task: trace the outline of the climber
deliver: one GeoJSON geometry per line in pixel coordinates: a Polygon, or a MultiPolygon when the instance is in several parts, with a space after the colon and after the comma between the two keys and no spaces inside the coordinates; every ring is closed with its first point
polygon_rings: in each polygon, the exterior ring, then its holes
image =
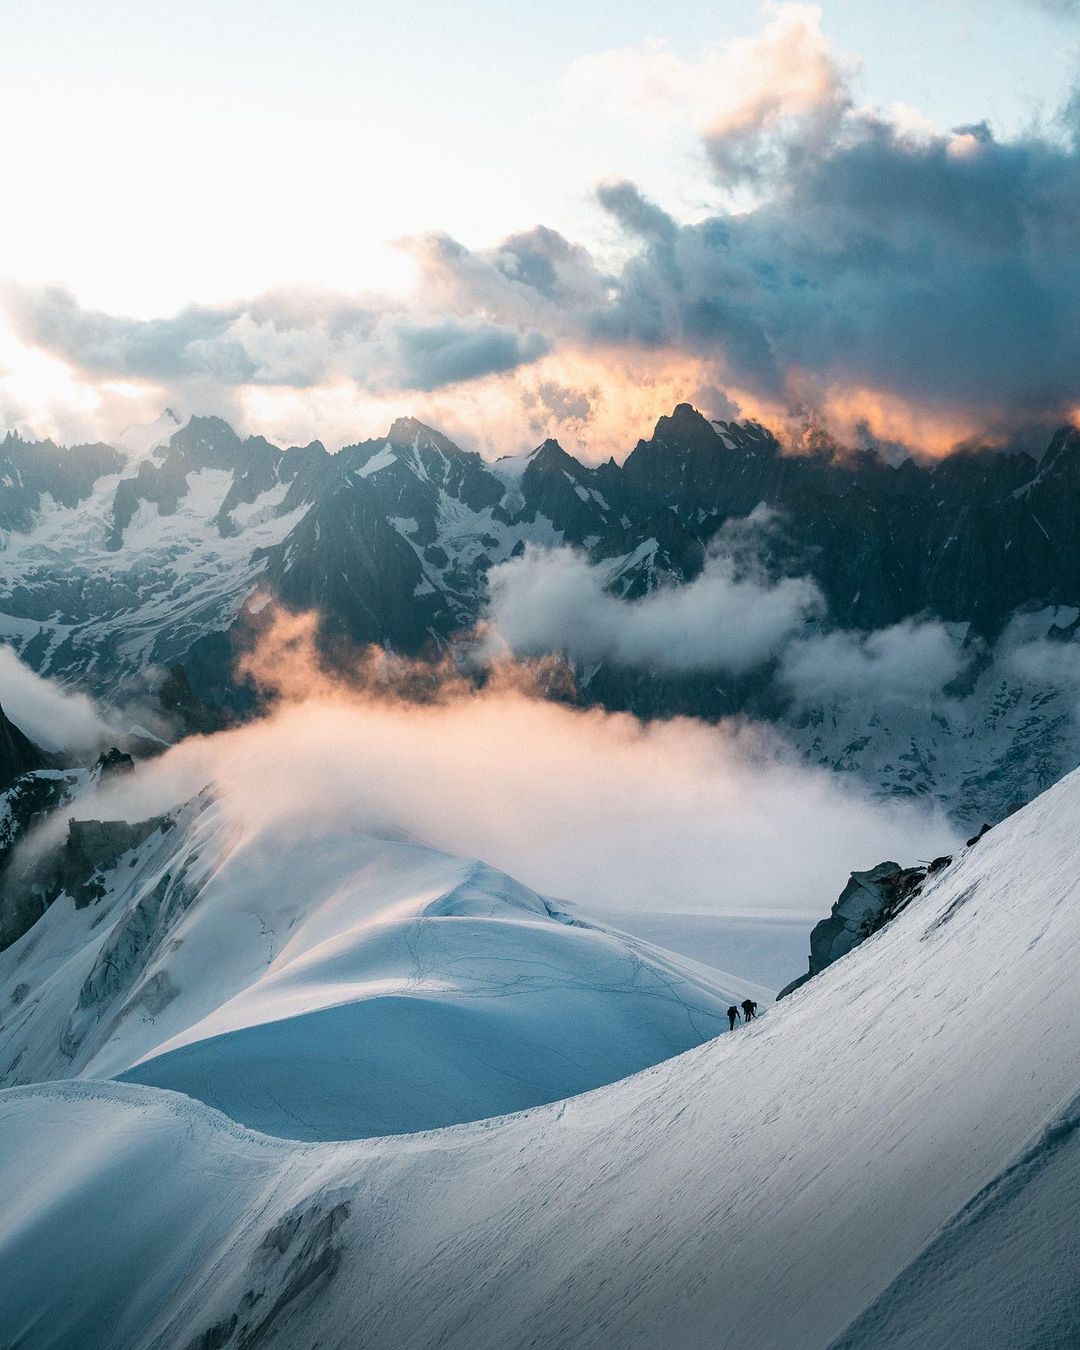
{"type": "Polygon", "coordinates": [[[748,1023],[749,1021],[754,1019],[756,1015],[757,1003],[748,998],[743,1000],[741,1007],[742,1007],[744,1021],[748,1023]]]}
{"type": "Polygon", "coordinates": [[[727,1010],[727,1014],[729,1022],[729,1030],[733,1030],[737,1020],[741,1020],[738,1007],[734,1006],[730,1006],[727,1010]]]}

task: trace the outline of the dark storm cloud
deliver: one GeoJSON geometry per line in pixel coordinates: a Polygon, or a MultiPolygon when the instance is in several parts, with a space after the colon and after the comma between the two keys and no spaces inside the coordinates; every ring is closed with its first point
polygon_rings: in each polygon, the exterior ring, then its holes
{"type": "Polygon", "coordinates": [[[18,334],[25,340],[55,354],[92,375],[168,382],[207,378],[223,385],[276,384],[308,388],[335,376],[348,376],[373,389],[391,388],[429,390],[510,369],[539,358],[549,343],[538,331],[470,317],[449,315],[430,319],[394,307],[362,306],[328,293],[273,292],[232,307],[217,309],[190,307],[169,318],[142,320],[83,309],[72,294],[59,288],[34,289],[9,285],[4,292],[6,307],[18,334]]]}
{"type": "Polygon", "coordinates": [[[548,341],[535,329],[522,334],[506,327],[487,323],[467,324],[460,320],[452,319],[438,323],[425,325],[404,325],[397,331],[398,381],[401,387],[409,389],[431,390],[492,373],[504,372],[537,359],[549,349],[548,341]]]}
{"type": "Polygon", "coordinates": [[[302,386],[348,377],[369,389],[432,389],[527,365],[552,350],[644,348],[711,363],[714,384],[808,415],[835,390],[872,391],[928,412],[954,415],[1003,433],[1068,415],[1080,400],[1080,102],[1065,109],[1056,128],[1001,142],[981,119],[944,133],[913,132],[852,107],[845,73],[818,53],[811,80],[793,104],[770,81],[704,140],[719,191],[741,205],[683,225],[629,182],[599,187],[598,203],[625,234],[631,253],[612,273],[585,249],[543,225],[514,235],[492,249],[473,251],[443,233],[412,241],[422,280],[414,301],[353,301],[327,293],[277,292],[225,309],[189,308],[170,318],[137,321],[86,310],[64,291],[8,289],[8,307],[23,338],[96,375],[164,380],[202,377],[228,386],[263,383],[302,386]]]}
{"type": "Polygon", "coordinates": [[[672,245],[677,238],[678,228],[674,219],[646,197],[635,184],[625,181],[602,184],[597,190],[597,198],[605,210],[629,233],[638,236],[656,246],[672,245]]]}
{"type": "Polygon", "coordinates": [[[587,317],[593,331],[617,339],[720,355],[735,382],[775,398],[795,371],[824,382],[838,381],[973,410],[991,405],[1009,416],[1067,407],[1080,397],[1080,154],[1069,144],[1033,136],[1003,144],[981,122],[947,135],[913,138],[881,119],[851,116],[838,120],[824,141],[772,139],[771,156],[784,159],[757,209],[678,226],[629,187],[603,189],[600,200],[628,232],[643,241],[620,275],[614,301],[587,317]]]}
{"type": "Polygon", "coordinates": [[[706,144],[721,182],[730,186],[733,165],[753,165],[754,208],[681,225],[630,182],[599,187],[598,200],[636,247],[616,275],[608,275],[555,232],[531,232],[484,253],[446,241],[428,242],[425,258],[431,284],[443,287],[458,308],[480,307],[505,322],[532,323],[552,339],[577,346],[626,344],[716,359],[719,381],[804,411],[827,386],[876,390],[921,406],[968,415],[1000,431],[1063,416],[1080,400],[1080,153],[1068,138],[1034,134],[999,142],[983,120],[940,134],[910,134],[885,119],[853,112],[842,80],[821,76],[821,99],[803,117],[754,116],[708,136],[706,144]]]}

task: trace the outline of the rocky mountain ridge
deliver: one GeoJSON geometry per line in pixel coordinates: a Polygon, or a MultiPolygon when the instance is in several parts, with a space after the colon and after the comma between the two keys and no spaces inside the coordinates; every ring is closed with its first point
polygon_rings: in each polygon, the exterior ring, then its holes
{"type": "MultiPolygon", "coordinates": [[[[247,616],[272,597],[293,608],[318,610],[327,636],[414,652],[443,647],[484,613],[489,570],[533,547],[573,546],[604,571],[611,592],[628,600],[697,579],[721,528],[765,505],[774,517],[758,563],[769,577],[810,576],[825,598],[825,627],[865,634],[918,615],[949,621],[967,644],[993,643],[1017,613],[1038,611],[1037,633],[1068,644],[1080,621],[1080,434],[1063,427],[1044,454],[970,452],[930,464],[891,464],[871,452],[788,454],[768,430],[753,422],[712,422],[684,403],[622,463],[584,464],[550,440],[529,454],[488,462],[413,419],[398,419],[384,436],[329,453],[319,442],[282,449],[259,437],[241,438],[220,418],[164,416],[149,435],[128,435],[120,447],[33,445],[10,435],[0,445],[0,636],[39,672],[82,683],[109,699],[141,693],[160,669],[181,664],[197,704],[243,709],[233,665],[247,616]]],[[[962,800],[964,817],[995,816],[1044,788],[1080,760],[1071,689],[1017,685],[977,662],[948,716],[873,702],[794,707],[771,669],[666,675],[603,664],[580,671],[582,700],[649,716],[746,714],[781,724],[803,754],[904,794],[962,800]]]]}

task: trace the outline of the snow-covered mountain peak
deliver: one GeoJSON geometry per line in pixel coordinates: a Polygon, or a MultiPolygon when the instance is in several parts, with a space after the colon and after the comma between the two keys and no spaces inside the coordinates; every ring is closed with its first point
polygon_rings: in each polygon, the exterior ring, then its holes
{"type": "Polygon", "coordinates": [[[533,1105],[594,1087],[685,1049],[718,1032],[731,1000],[765,992],[569,914],[490,865],[345,829],[319,829],[315,848],[271,827],[237,835],[225,806],[206,794],[162,817],[136,824],[74,820],[57,856],[46,855],[29,881],[51,904],[33,928],[0,955],[0,1006],[18,1008],[0,1027],[0,1086],[58,1077],[115,1077],[184,1091],[257,1128],[289,1138],[340,1138],[429,1128],[533,1105]]]}
{"type": "MultiPolygon", "coordinates": [[[[461,864],[417,853],[362,853],[347,885],[327,886],[344,852],[304,853],[316,897],[300,925],[279,887],[238,870],[184,905],[163,897],[156,912],[114,899],[97,929],[69,905],[48,913],[37,946],[1,977],[7,1044],[27,1066],[74,1043],[59,1012],[77,997],[76,1034],[98,999],[146,991],[136,1016],[102,1009],[103,1035],[155,1037],[222,955],[221,936],[241,925],[264,968],[210,1015],[197,1039],[149,1054],[117,1083],[87,1077],[13,1087],[0,1095],[0,1189],[11,1221],[0,1236],[0,1261],[19,1278],[0,1282],[0,1321],[29,1345],[126,1347],[362,1344],[376,1350],[439,1344],[450,1350],[496,1350],[526,1344],[654,1350],[657,1345],[777,1350],[1070,1345],[1075,1342],[1075,1212],[1080,1189],[1080,1002],[1074,962],[1080,939],[1080,774],[1074,774],[943,867],[893,922],[755,1023],[588,1094],[485,1121],[404,1137],[297,1143],[296,1107],[358,1122],[358,1084],[377,1085],[392,1116],[420,1083],[444,1087],[442,1021],[422,1019],[426,1000],[451,1019],[472,1076],[499,1069],[524,1080],[580,1054],[575,980],[552,979],[552,954],[567,951],[578,930],[539,914],[517,923],[484,875],[467,897],[499,917],[434,919],[428,911],[469,883],[461,864]],[[531,1026],[552,1031],[550,1060],[510,1035],[503,1060],[489,1018],[505,1031],[523,956],[537,995],[531,1026]],[[129,973],[147,950],[130,939],[166,910],[180,917],[133,983],[129,973]],[[405,909],[389,922],[365,922],[357,908],[376,883],[405,909]],[[291,1123],[273,1140],[235,1123],[276,1112],[291,1123]],[[389,1014],[392,1027],[347,1021],[358,1000],[389,1014]],[[95,1223],[111,1232],[88,1268],[84,1235],[95,1223]],[[380,1051],[389,1047],[400,1077],[379,1078],[380,1051]],[[315,994],[323,999],[311,1022],[298,1012],[315,994]],[[297,1072],[318,1092],[295,1093],[297,1072]]],[[[645,984],[636,970],[633,1036],[653,1027],[675,988],[645,984]]],[[[608,1007],[616,948],[590,946],[587,977],[608,1007]]],[[[170,836],[146,839],[135,873],[170,836]]]]}
{"type": "Polygon", "coordinates": [[[396,445],[409,445],[439,450],[447,454],[464,453],[448,436],[411,416],[395,418],[389,429],[386,439],[396,445]]]}
{"type": "Polygon", "coordinates": [[[501,456],[490,464],[491,471],[512,484],[518,482],[539,453],[542,447],[537,447],[532,450],[523,453],[501,456]]]}
{"type": "Polygon", "coordinates": [[[124,428],[117,439],[117,446],[126,456],[129,467],[135,467],[143,458],[168,445],[172,437],[184,424],[171,408],[166,407],[158,417],[149,423],[131,424],[124,428]]]}
{"type": "MultiPolygon", "coordinates": [[[[1075,432],[1059,432],[1041,468],[1032,455],[955,455],[937,465],[894,467],[870,454],[840,462],[823,455],[785,456],[771,433],[752,421],[709,422],[689,404],[679,404],[621,464],[583,464],[553,441],[491,464],[414,418],[397,419],[386,436],[327,453],[320,444],[282,449],[259,437],[240,438],[220,417],[194,417],[136,462],[105,446],[59,447],[7,438],[0,446],[0,636],[39,671],[90,680],[107,697],[154,665],[186,664],[200,699],[232,700],[230,629],[256,584],[291,607],[317,610],[352,642],[388,644],[406,652],[449,641],[484,615],[490,570],[534,547],[572,546],[586,551],[617,594],[631,600],[665,585],[693,584],[728,523],[749,517],[764,501],[778,526],[758,541],[769,575],[812,578],[827,599],[829,628],[862,638],[918,616],[971,625],[972,641],[995,642],[1019,614],[1080,606],[1080,475],[1075,432]]],[[[1080,727],[1069,711],[1070,682],[1008,684],[1014,708],[987,722],[983,694],[996,706],[999,696],[980,678],[975,698],[947,689],[947,718],[859,699],[792,706],[789,690],[759,671],[741,682],[672,678],[602,663],[583,685],[587,699],[653,716],[685,711],[710,719],[764,708],[814,760],[861,774],[889,792],[929,794],[974,826],[1041,789],[1080,758],[1080,727]]]]}

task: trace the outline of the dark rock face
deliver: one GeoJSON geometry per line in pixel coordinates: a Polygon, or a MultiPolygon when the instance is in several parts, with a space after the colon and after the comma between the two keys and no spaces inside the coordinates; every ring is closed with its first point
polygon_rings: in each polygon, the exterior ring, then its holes
{"type": "Polygon", "coordinates": [[[22,775],[34,770],[50,767],[55,763],[54,757],[41,750],[17,727],[8,718],[0,707],[0,792],[6,790],[22,775]]]}
{"type": "Polygon", "coordinates": [[[337,1274],[345,1244],[345,1231],[350,1212],[349,1202],[323,1194],[288,1212],[267,1232],[248,1265],[243,1282],[248,1286],[240,1297],[236,1309],[190,1340],[185,1350],[255,1350],[262,1345],[297,1343],[306,1313],[337,1274]]]}
{"type": "MultiPolygon", "coordinates": [[[[73,506],[98,493],[73,554],[31,550],[5,573],[0,556],[0,610],[34,632],[19,653],[31,666],[75,681],[92,669],[93,692],[108,697],[159,669],[171,671],[160,692],[179,733],[213,730],[256,709],[254,689],[235,678],[236,656],[259,629],[253,596],[319,612],[328,655],[372,642],[410,655],[443,648],[484,614],[490,570],[533,547],[572,544],[608,570],[610,592],[630,601],[698,578],[719,533],[765,505],[771,525],[754,533],[766,577],[809,576],[825,596],[829,626],[864,633],[920,616],[971,625],[970,650],[982,652],[1018,611],[1080,605],[1080,433],[1062,428],[1044,454],[963,453],[933,464],[892,464],[870,451],[842,454],[824,443],[794,456],[757,422],[712,422],[682,403],[619,464],[585,465],[550,440],[529,454],[491,464],[413,419],[398,419],[385,436],[329,453],[318,442],[282,450],[259,437],[241,439],[219,418],[194,418],[134,467],[107,447],[30,446],[12,437],[0,444],[0,527],[31,531],[45,496],[73,506]],[[128,528],[146,514],[161,530],[128,528]]],[[[941,795],[942,748],[930,719],[901,747],[894,726],[875,736],[833,721],[830,709],[801,710],[769,664],[735,677],[723,672],[657,673],[606,664],[580,673],[580,701],[643,715],[747,716],[786,723],[807,758],[826,767],[862,772],[908,796],[941,795]]],[[[958,818],[973,824],[1035,794],[1078,762],[1071,712],[1062,699],[1015,708],[988,686],[979,690],[979,727],[1009,721],[1008,737],[950,771],[958,818]]],[[[1047,636],[1080,640],[1080,625],[1061,618],[1047,636]]]]}
{"type": "Polygon", "coordinates": [[[116,747],[112,747],[100,756],[94,767],[100,779],[121,777],[134,771],[135,764],[132,756],[116,747]]]}
{"type": "MultiPolygon", "coordinates": [[[[445,631],[454,624],[448,598],[432,590],[418,594],[424,575],[417,552],[387,520],[387,513],[373,492],[352,491],[345,474],[316,503],[285,542],[271,556],[267,575],[277,597],[293,609],[318,609],[331,630],[359,643],[388,643],[415,652],[434,631],[445,631]]],[[[407,503],[398,502],[398,510],[407,511],[407,503]]]]}
{"type": "MultiPolygon", "coordinates": [[[[232,720],[219,704],[198,698],[193,691],[184,665],[176,664],[168,669],[155,691],[157,706],[174,729],[178,737],[194,734],[211,734],[228,726],[232,720]]],[[[218,646],[224,646],[228,653],[228,642],[220,635],[216,635],[218,646]]]]}
{"type": "MultiPolygon", "coordinates": [[[[827,918],[819,922],[811,932],[809,966],[807,973],[785,986],[776,997],[785,997],[878,931],[908,904],[927,876],[928,869],[920,867],[905,869],[890,861],[881,863],[868,871],[854,872],[827,918]]],[[[936,870],[941,870],[950,860],[938,858],[936,870]]]]}
{"type": "MultiPolygon", "coordinates": [[[[136,823],[124,821],[69,820],[67,838],[62,845],[33,859],[19,870],[10,856],[0,878],[0,950],[8,946],[29,929],[52,903],[63,894],[71,895],[77,908],[86,908],[105,893],[103,875],[114,867],[123,854],[137,847],[156,831],[171,828],[169,817],[157,817],[136,823]]],[[[51,806],[62,805],[63,797],[51,806]]]]}
{"type": "MultiPolygon", "coordinates": [[[[630,600],[662,585],[690,582],[701,572],[709,542],[726,522],[745,518],[762,503],[780,513],[762,561],[769,575],[810,575],[823,591],[833,625],[867,631],[925,614],[972,624],[974,631],[993,639],[1018,608],[1080,603],[1080,435],[1069,428],[1059,432],[1041,464],[1028,454],[969,453],[928,465],[891,465],[872,453],[841,456],[829,449],[787,456],[771,433],[754,423],[711,423],[687,405],[680,405],[624,463],[586,467],[551,440],[537,448],[515,479],[408,418],[395,423],[388,438],[346,448],[323,473],[304,521],[269,556],[267,579],[288,604],[318,608],[334,630],[356,642],[378,642],[412,652],[470,626],[483,610],[489,566],[517,554],[533,539],[562,541],[582,548],[597,562],[642,556],[618,572],[611,589],[630,600]],[[447,518],[461,508],[490,517],[486,534],[479,523],[456,535],[447,518]]],[[[603,670],[587,690],[585,700],[634,711],[718,716],[740,711],[777,715],[783,702],[760,671],[734,689],[731,680],[603,670]]]]}
{"type": "Polygon", "coordinates": [[[164,818],[154,818],[142,822],[83,820],[70,820],[67,840],[56,856],[39,875],[41,882],[53,892],[71,894],[77,908],[84,908],[103,894],[99,874],[112,868],[123,853],[137,846],[156,830],[164,827],[164,818]]]}
{"type": "Polygon", "coordinates": [[[10,432],[0,443],[0,528],[8,530],[28,530],[46,494],[63,506],[74,507],[87,498],[100,477],[119,472],[124,458],[114,449],[103,444],[58,447],[50,441],[29,442],[10,432]]]}
{"type": "MultiPolygon", "coordinates": [[[[560,541],[586,549],[595,561],[627,558],[644,545],[643,558],[620,572],[612,588],[627,599],[698,576],[711,538],[726,522],[744,518],[760,505],[775,508],[783,525],[770,536],[764,564],[772,575],[809,574],[824,591],[833,625],[867,631],[922,613],[973,624],[976,632],[993,637],[1019,607],[1080,604],[1080,433],[1069,427],[1058,432],[1040,462],[1030,454],[964,453],[933,464],[890,464],[871,452],[842,455],[828,447],[787,455],[770,431],[754,422],[713,423],[683,403],[619,464],[585,465],[548,440],[513,470],[488,463],[413,419],[398,419],[386,437],[353,445],[332,456],[318,443],[281,450],[258,436],[242,440],[219,417],[193,418],[115,488],[109,548],[122,550],[127,526],[143,501],[167,519],[187,497],[194,476],[211,469],[227,476],[209,525],[225,539],[239,536],[243,512],[275,489],[274,514],[304,513],[285,538],[254,556],[273,592],[289,604],[315,607],[352,642],[381,642],[412,652],[474,622],[485,602],[487,570],[532,543],[560,541]]],[[[9,436],[0,446],[0,466],[12,483],[0,489],[0,527],[30,529],[44,492],[71,506],[84,499],[101,476],[121,470],[124,460],[108,447],[31,445],[9,436]]],[[[75,585],[42,574],[0,603],[15,616],[43,621],[59,611],[76,622],[114,604],[127,611],[139,601],[126,580],[96,598],[88,580],[75,585]]],[[[180,652],[198,695],[225,675],[180,652]]],[[[228,628],[208,617],[187,648],[228,628]]],[[[669,711],[682,711],[690,701],[668,684],[669,711]]]]}
{"type": "Polygon", "coordinates": [[[840,457],[827,450],[785,457],[772,434],[755,424],[711,424],[685,404],[669,418],[661,418],[652,439],[640,442],[624,464],[623,475],[659,499],[687,523],[703,511],[714,529],[727,518],[746,516],[759,502],[782,510],[788,527],[787,547],[775,559],[785,571],[796,563],[820,583],[836,625],[870,631],[927,611],[944,619],[973,623],[978,632],[995,636],[1018,607],[1076,603],[1080,598],[1080,520],[1075,509],[1080,492],[1080,433],[1069,427],[1059,431],[1040,462],[1029,454],[961,453],[927,466],[909,460],[895,467],[868,453],[840,457]]]}

